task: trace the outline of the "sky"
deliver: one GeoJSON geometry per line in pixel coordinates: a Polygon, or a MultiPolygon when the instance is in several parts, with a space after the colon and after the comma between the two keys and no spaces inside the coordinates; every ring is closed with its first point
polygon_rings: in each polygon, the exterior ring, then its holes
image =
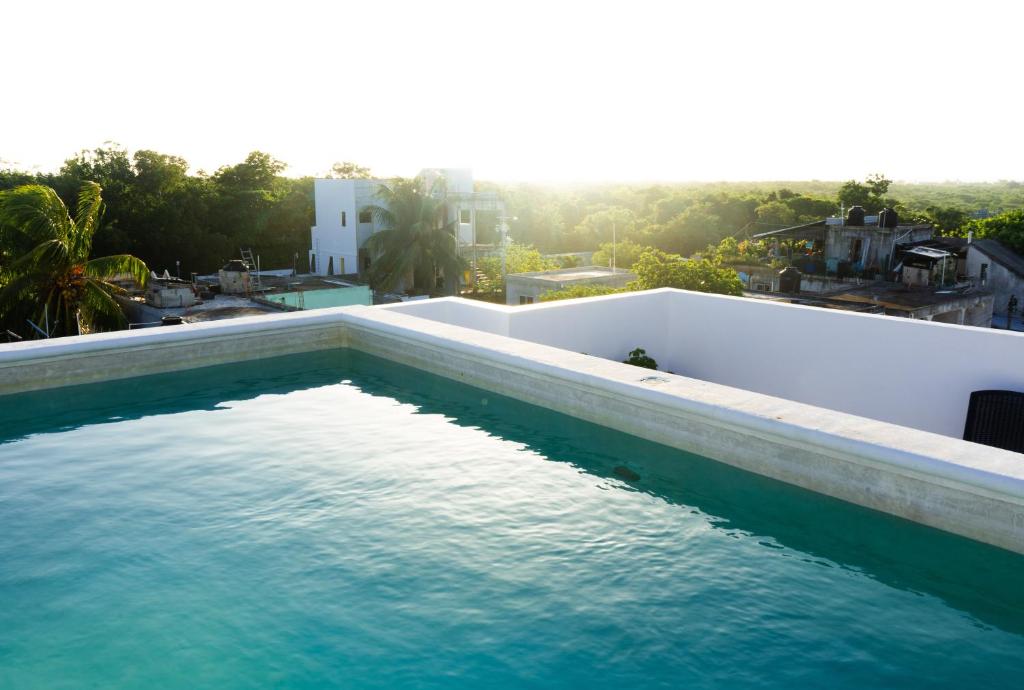
{"type": "Polygon", "coordinates": [[[479,180],[549,182],[858,179],[875,172],[906,181],[1024,179],[1024,52],[1018,39],[1024,6],[1011,0],[902,1],[645,2],[640,0],[423,2],[175,1],[16,2],[5,5],[0,22],[5,61],[0,117],[0,167],[52,171],[73,153],[114,141],[132,151],[143,148],[184,157],[196,172],[239,162],[252,150],[266,151],[289,165],[286,175],[323,175],[335,161],[356,161],[382,176],[413,175],[423,167],[471,167],[479,180]]]}

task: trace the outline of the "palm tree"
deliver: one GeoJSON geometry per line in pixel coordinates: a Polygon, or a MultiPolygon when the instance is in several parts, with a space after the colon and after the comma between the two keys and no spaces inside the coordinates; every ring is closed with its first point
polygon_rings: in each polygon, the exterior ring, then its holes
{"type": "Polygon", "coordinates": [[[116,277],[129,277],[144,286],[150,271],[142,260],[127,254],[89,259],[92,243],[102,212],[101,186],[89,181],[81,188],[74,218],[53,188],[41,185],[26,185],[0,193],[0,324],[11,330],[36,336],[37,332],[28,328],[26,319],[37,325],[47,324],[51,336],[75,335],[79,333],[123,328],[127,321],[113,295],[125,292],[110,281],[116,277]]]}
{"type": "Polygon", "coordinates": [[[455,223],[446,221],[447,208],[444,201],[443,188],[436,188],[427,193],[422,190],[422,182],[418,179],[396,179],[381,188],[377,195],[383,203],[369,208],[375,219],[384,229],[372,235],[367,243],[368,248],[378,255],[370,268],[370,279],[375,288],[386,290],[394,289],[399,283],[411,281],[415,290],[424,293],[437,292],[439,280],[443,278],[445,291],[452,294],[458,287],[458,278],[468,264],[458,255],[455,223]]]}

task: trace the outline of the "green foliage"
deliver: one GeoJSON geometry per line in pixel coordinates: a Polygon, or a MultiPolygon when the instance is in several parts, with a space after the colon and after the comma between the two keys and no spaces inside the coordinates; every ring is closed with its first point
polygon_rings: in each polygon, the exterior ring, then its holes
{"type": "Polygon", "coordinates": [[[590,213],[577,224],[567,236],[566,243],[568,251],[581,251],[595,246],[599,244],[612,241],[613,235],[619,238],[627,237],[634,233],[636,229],[637,220],[634,212],[629,209],[620,207],[612,207],[590,213]]]}
{"type": "MultiPolygon", "coordinates": [[[[506,273],[510,274],[551,270],[564,267],[560,260],[543,256],[535,247],[516,242],[512,242],[507,245],[505,255],[505,263],[506,273]]],[[[502,272],[502,258],[498,256],[488,256],[477,259],[477,280],[476,291],[481,292],[499,292],[504,290],[504,276],[502,272]]]]}
{"type": "MultiPolygon", "coordinates": [[[[630,269],[639,258],[643,251],[650,247],[645,247],[631,240],[627,239],[619,241],[614,245],[615,261],[616,268],[630,269]]],[[[594,254],[592,261],[595,266],[611,266],[613,247],[612,243],[603,243],[594,254]]]]}
{"type": "Polygon", "coordinates": [[[730,295],[741,295],[743,287],[738,275],[733,270],[721,267],[706,259],[694,260],[653,249],[644,252],[632,268],[638,279],[629,284],[630,289],[642,290],[666,287],[730,295]]]}
{"type": "Polygon", "coordinates": [[[545,302],[599,296],[624,292],[625,289],[602,285],[577,284],[555,291],[549,291],[540,295],[540,301],[545,302]]]}
{"type": "Polygon", "coordinates": [[[1024,210],[1015,210],[981,220],[973,221],[966,226],[967,230],[973,231],[978,238],[985,238],[997,240],[1018,253],[1024,253],[1024,210]]]}
{"type": "Polygon", "coordinates": [[[309,230],[313,222],[313,186],[311,178],[292,179],[283,176],[284,164],[264,152],[252,152],[240,164],[220,167],[215,174],[189,173],[188,163],[180,157],[142,150],[132,154],[113,144],[90,151],[82,151],[67,160],[57,174],[29,174],[0,171],[0,190],[31,182],[51,186],[68,206],[74,203],[77,192],[86,181],[102,185],[105,209],[102,226],[93,239],[97,254],[133,254],[158,270],[175,270],[175,262],[180,260],[182,274],[213,272],[229,259],[237,258],[240,247],[251,247],[265,267],[291,267],[296,254],[303,258],[297,267],[305,269],[305,257],[309,247],[309,230]]]}
{"type": "Polygon", "coordinates": [[[551,270],[559,268],[560,264],[557,260],[545,257],[535,248],[531,246],[517,243],[511,243],[507,246],[505,255],[506,273],[510,274],[551,270]]]}
{"type": "Polygon", "coordinates": [[[858,205],[863,207],[867,213],[878,213],[883,207],[895,205],[895,202],[885,198],[892,181],[879,174],[875,174],[868,177],[863,184],[852,180],[848,181],[841,185],[837,194],[838,201],[847,207],[858,205]]]}
{"type": "Polygon", "coordinates": [[[332,167],[331,172],[327,175],[328,179],[370,179],[372,176],[370,169],[348,161],[335,163],[332,167]]]}
{"type": "Polygon", "coordinates": [[[966,225],[970,218],[970,214],[964,209],[957,207],[945,207],[933,205],[921,211],[912,210],[901,206],[898,210],[901,222],[919,222],[932,224],[938,235],[957,237],[966,235],[966,225]]]}
{"type": "Polygon", "coordinates": [[[110,281],[116,278],[131,279],[144,286],[150,272],[145,264],[134,256],[123,254],[90,259],[94,237],[99,227],[103,207],[100,185],[86,182],[79,192],[74,217],[52,188],[40,185],[24,185],[0,193],[0,257],[4,258],[0,272],[0,327],[27,337],[38,337],[38,333],[27,326],[27,319],[48,330],[51,336],[75,335],[84,332],[125,327],[125,318],[113,296],[123,291],[110,281]]]}
{"type": "Polygon", "coordinates": [[[628,353],[628,358],[623,363],[629,364],[640,367],[650,369],[657,369],[657,364],[655,360],[646,354],[646,351],[642,348],[636,348],[628,353]]]}
{"type": "Polygon", "coordinates": [[[759,222],[771,225],[787,226],[796,225],[798,216],[796,212],[784,201],[775,200],[768,201],[760,205],[755,209],[755,213],[759,222]]]}
{"type": "Polygon", "coordinates": [[[742,264],[764,264],[768,249],[763,241],[744,240],[739,242],[735,238],[726,237],[716,246],[708,246],[700,255],[696,255],[692,258],[702,258],[716,263],[729,265],[742,264]]]}

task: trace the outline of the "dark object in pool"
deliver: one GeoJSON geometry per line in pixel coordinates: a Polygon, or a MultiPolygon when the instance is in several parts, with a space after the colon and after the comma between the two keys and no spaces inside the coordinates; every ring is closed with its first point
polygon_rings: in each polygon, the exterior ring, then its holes
{"type": "Polygon", "coordinates": [[[182,317],[177,315],[165,315],[161,317],[161,323],[163,326],[174,325],[181,325],[183,321],[182,317]]]}
{"type": "Polygon", "coordinates": [[[616,466],[613,470],[614,473],[620,477],[628,481],[636,481],[640,479],[640,475],[627,467],[623,466],[616,466]]]}

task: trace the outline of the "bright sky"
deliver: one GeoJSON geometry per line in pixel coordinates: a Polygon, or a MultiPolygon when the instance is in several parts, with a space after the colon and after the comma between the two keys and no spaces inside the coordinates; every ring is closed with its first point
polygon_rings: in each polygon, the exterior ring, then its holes
{"type": "Polygon", "coordinates": [[[0,14],[0,38],[6,59],[0,115],[0,162],[22,168],[55,169],[72,153],[113,140],[132,150],[146,148],[185,157],[196,171],[238,162],[252,149],[267,151],[290,165],[289,175],[325,173],[334,161],[355,160],[382,175],[413,175],[422,167],[472,167],[478,179],[554,181],[850,179],[878,171],[900,180],[971,180],[1024,179],[1024,50],[1019,38],[1024,5],[1013,1],[704,1],[700,2],[500,1],[229,2],[224,1],[10,2],[0,14]]]}

